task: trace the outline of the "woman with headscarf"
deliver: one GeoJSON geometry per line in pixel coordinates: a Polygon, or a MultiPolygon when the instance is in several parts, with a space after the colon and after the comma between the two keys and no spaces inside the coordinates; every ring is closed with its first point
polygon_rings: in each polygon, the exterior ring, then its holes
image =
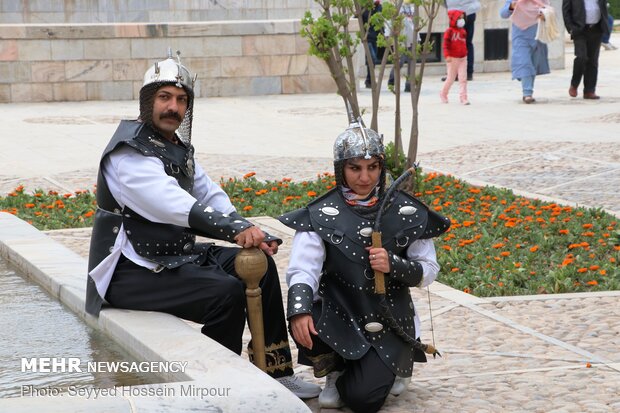
{"type": "Polygon", "coordinates": [[[320,408],[338,408],[345,405],[357,413],[374,413],[381,408],[389,394],[398,395],[406,388],[414,363],[427,361],[424,353],[411,342],[420,337],[420,320],[409,292],[410,287],[429,285],[436,279],[439,269],[432,239],[449,229],[450,221],[403,191],[386,191],[386,156],[381,136],[375,131],[365,127],[359,118],[336,139],[334,146],[335,187],[303,208],[282,215],[279,219],[285,225],[296,230],[286,277],[289,286],[287,315],[293,337],[299,350],[299,363],[313,366],[315,377],[326,377],[325,386],[318,399],[320,408]],[[375,270],[385,274],[385,294],[375,294],[375,270]],[[373,246],[371,238],[376,219],[380,219],[382,247],[373,246]],[[385,198],[391,202],[382,209],[382,220],[377,217],[385,198]]]}
{"type": "Polygon", "coordinates": [[[533,96],[535,76],[550,73],[548,61],[548,52],[547,45],[536,39],[539,19],[543,18],[542,9],[549,6],[549,0],[506,0],[500,12],[501,18],[510,18],[512,22],[512,48],[511,67],[513,79],[521,80],[524,103],[529,104],[536,102],[533,96]]]}

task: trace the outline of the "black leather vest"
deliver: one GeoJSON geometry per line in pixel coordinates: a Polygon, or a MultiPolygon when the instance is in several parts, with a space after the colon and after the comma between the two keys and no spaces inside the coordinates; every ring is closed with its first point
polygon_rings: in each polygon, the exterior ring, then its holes
{"type": "MultiPolygon", "coordinates": [[[[97,199],[98,207],[92,232],[88,268],[89,272],[110,254],[121,226],[123,226],[128,238],[139,255],[164,267],[172,268],[200,259],[204,250],[195,248],[195,236],[182,227],[171,225],[151,222],[128,207],[121,208],[110,192],[100,167],[97,182],[97,199]]],[[[130,146],[145,156],[157,157],[162,161],[166,174],[175,178],[181,187],[188,192],[192,190],[194,183],[194,150],[192,146],[187,147],[171,143],[143,123],[123,120],[120,124],[103,153],[101,160],[122,145],[130,146]]],[[[88,276],[86,310],[92,314],[98,314],[101,308],[102,299],[97,292],[94,281],[88,276]]]]}
{"type": "MultiPolygon", "coordinates": [[[[384,362],[396,375],[404,377],[411,374],[413,362],[425,360],[423,355],[415,354],[414,349],[390,330],[380,311],[379,296],[374,293],[374,274],[370,266],[368,252],[364,249],[372,244],[371,236],[374,222],[358,215],[345,202],[339,190],[335,189],[302,209],[284,215],[280,219],[285,225],[300,231],[314,231],[323,239],[326,251],[326,257],[319,286],[319,294],[323,299],[322,314],[316,327],[321,338],[345,359],[359,359],[373,346],[384,362]]],[[[431,212],[422,202],[398,190],[384,214],[381,227],[383,248],[397,255],[404,257],[410,244],[420,238],[429,238],[445,231],[446,219],[431,212]]],[[[415,336],[414,319],[414,309],[408,286],[386,275],[386,298],[391,311],[400,326],[411,336],[415,336]]]]}

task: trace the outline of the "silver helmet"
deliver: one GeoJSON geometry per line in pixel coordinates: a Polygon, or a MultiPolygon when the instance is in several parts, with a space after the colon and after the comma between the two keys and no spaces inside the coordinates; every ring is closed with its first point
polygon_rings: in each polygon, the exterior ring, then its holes
{"type": "Polygon", "coordinates": [[[385,153],[382,137],[376,132],[370,128],[366,128],[361,117],[356,120],[353,120],[345,131],[338,136],[334,144],[333,152],[334,158],[334,162],[348,159],[359,158],[370,159],[373,155],[384,159],[385,153]]]}
{"type": "Polygon", "coordinates": [[[186,67],[181,64],[180,57],[180,50],[176,54],[176,60],[172,55],[172,51],[169,47],[167,57],[164,61],[157,62],[145,72],[143,85],[140,91],[140,119],[153,128],[152,115],[155,94],[161,86],[173,85],[177,87],[185,89],[188,95],[188,105],[184,119],[177,130],[177,134],[185,144],[191,143],[191,132],[193,116],[194,87],[197,76],[192,74],[186,67]]]}
{"type": "Polygon", "coordinates": [[[358,158],[368,159],[375,157],[380,160],[382,170],[379,185],[379,191],[381,195],[385,187],[385,175],[386,171],[385,160],[385,151],[383,143],[383,137],[373,130],[365,127],[361,116],[355,119],[349,110],[350,123],[346,130],[337,137],[333,147],[334,165],[335,176],[337,185],[346,185],[343,168],[346,160],[358,158]]]}

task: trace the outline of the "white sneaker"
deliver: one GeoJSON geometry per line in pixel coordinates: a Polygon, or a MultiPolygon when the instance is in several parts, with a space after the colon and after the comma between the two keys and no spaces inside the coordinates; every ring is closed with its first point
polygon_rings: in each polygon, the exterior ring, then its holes
{"type": "Polygon", "coordinates": [[[612,50],[615,48],[609,43],[601,43],[601,44],[605,50],[612,50]]]}
{"type": "Polygon", "coordinates": [[[324,388],[321,392],[319,396],[319,406],[322,408],[341,408],[344,404],[342,400],[336,387],[336,382],[339,377],[343,374],[343,371],[335,371],[327,374],[324,388]]]}
{"type": "Polygon", "coordinates": [[[276,379],[279,383],[286,387],[298,397],[301,399],[305,399],[317,397],[321,392],[321,387],[313,383],[310,383],[303,380],[295,375],[281,377],[276,379]]]}
{"type": "Polygon", "coordinates": [[[409,384],[410,384],[411,380],[411,376],[403,378],[404,377],[399,377],[397,376],[393,385],[389,393],[395,396],[398,396],[407,390],[409,384]]]}

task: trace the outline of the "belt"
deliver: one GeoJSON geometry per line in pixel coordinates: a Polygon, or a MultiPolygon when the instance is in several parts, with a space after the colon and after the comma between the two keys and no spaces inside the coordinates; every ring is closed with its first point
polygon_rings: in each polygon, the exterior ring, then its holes
{"type": "Polygon", "coordinates": [[[591,29],[597,27],[598,27],[599,23],[594,23],[596,24],[587,24],[585,25],[585,29],[591,29]]]}

